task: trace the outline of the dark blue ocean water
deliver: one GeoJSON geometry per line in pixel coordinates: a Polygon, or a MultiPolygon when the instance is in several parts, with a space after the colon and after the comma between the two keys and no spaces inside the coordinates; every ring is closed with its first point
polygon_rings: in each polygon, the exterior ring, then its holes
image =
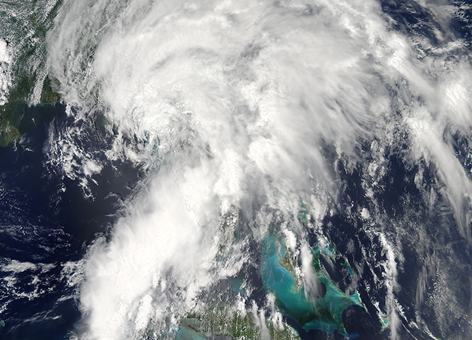
{"type": "MultiPolygon", "coordinates": [[[[139,170],[128,164],[114,163],[121,170],[116,173],[109,162],[105,164],[101,173],[92,177],[96,182],[91,189],[93,198],[86,198],[79,184],[80,179],[72,180],[50,165],[45,151],[51,129],[67,130],[75,121],[66,116],[63,105],[26,107],[22,128],[29,130],[20,141],[0,150],[0,260],[4,270],[0,271],[0,305],[5,306],[0,318],[6,323],[0,330],[0,339],[66,339],[79,318],[78,304],[74,297],[74,288],[68,283],[75,269],[67,271],[67,263],[76,263],[82,259],[88,246],[98,233],[104,233],[116,218],[116,214],[123,206],[123,200],[129,195],[140,176],[139,170]],[[15,271],[14,263],[27,263],[30,268],[15,271]],[[35,119],[34,125],[30,117],[35,119]]],[[[86,150],[100,148],[106,143],[99,131],[92,128],[84,131],[89,142],[81,146],[86,150]]]]}
{"type": "MultiPolygon", "coordinates": [[[[81,317],[76,292],[77,286],[71,285],[75,272],[66,268],[79,268],[88,246],[99,233],[106,233],[123,209],[123,200],[131,194],[144,172],[133,164],[107,160],[100,150],[105,150],[111,138],[100,130],[100,124],[84,122],[83,134],[79,143],[84,152],[96,152],[104,169],[92,177],[96,184],[89,181],[92,198],[86,198],[80,184],[81,178],[71,180],[50,163],[46,151],[51,131],[65,131],[78,123],[65,114],[64,105],[27,107],[21,128],[24,135],[20,141],[0,150],[0,281],[0,318],[6,325],[0,328],[0,339],[67,339],[81,317]],[[120,169],[118,174],[113,167],[120,169]]],[[[394,235],[398,233],[415,235],[414,222],[427,224],[436,257],[447,258],[450,254],[438,245],[452,243],[464,262],[456,271],[457,282],[468,282],[471,269],[466,260],[472,258],[472,247],[460,236],[451,212],[446,210],[432,213],[415,184],[415,175],[420,165],[413,166],[404,159],[409,136],[405,135],[385,151],[387,171],[381,186],[385,189],[375,193],[376,207],[367,198],[362,185],[363,163],[369,160],[367,148],[363,149],[371,141],[359,141],[360,162],[357,169],[346,169],[342,162],[335,162],[328,145],[324,151],[326,159],[336,176],[340,189],[338,201],[341,208],[323,221],[330,241],[350,263],[380,263],[386,261],[386,254],[374,248],[380,241],[368,235],[362,219],[348,214],[342,207],[350,206],[353,211],[362,206],[381,212],[390,223],[385,226],[385,232],[394,235]],[[372,249],[373,258],[364,259],[363,249],[372,249]]],[[[472,40],[471,9],[463,6],[445,28],[436,21],[432,13],[413,1],[399,1],[381,0],[384,14],[395,20],[392,28],[406,35],[417,35],[428,39],[433,46],[441,45],[432,30],[443,31],[447,29],[455,36],[450,39],[463,39],[470,49],[472,40]]],[[[415,295],[418,275],[426,260],[419,257],[413,242],[400,244],[405,260],[397,278],[400,289],[395,293],[407,319],[414,320],[416,311],[426,320],[436,318],[436,312],[428,304],[420,308],[416,305],[415,295]]],[[[390,335],[389,329],[381,333],[374,300],[383,302],[387,287],[376,290],[359,289],[359,294],[367,310],[352,305],[342,315],[347,332],[359,334],[359,339],[387,339],[390,335]]],[[[470,147],[465,137],[457,135],[454,141],[455,152],[466,170],[471,170],[470,147]]],[[[399,331],[401,339],[431,339],[425,332],[411,327],[403,321],[399,331]]],[[[319,330],[303,331],[293,319],[284,319],[298,331],[303,339],[325,339],[329,336],[319,330]]],[[[328,273],[341,289],[348,287],[351,282],[342,268],[335,267],[328,273]]],[[[363,266],[357,273],[363,286],[376,287],[375,278],[369,266],[363,266]]],[[[423,165],[423,180],[427,183],[426,190],[433,189],[436,170],[423,165]]],[[[466,305],[471,299],[470,287],[455,285],[455,292],[464,298],[457,303],[466,305]]],[[[433,334],[448,333],[432,321],[428,326],[433,334]]],[[[450,322],[448,329],[459,328],[464,319],[458,318],[456,323],[450,322]]],[[[376,277],[382,277],[382,268],[372,266],[376,277]]],[[[469,4],[465,1],[454,1],[456,7],[469,4]]],[[[262,287],[261,278],[253,278],[252,282],[262,287]]],[[[316,243],[316,236],[311,234],[310,246],[316,243]]],[[[336,331],[331,338],[343,339],[336,331]]],[[[253,277],[258,275],[256,270],[249,269],[253,277]]],[[[427,283],[432,290],[433,283],[430,277],[427,283]]],[[[439,197],[440,201],[446,202],[446,197],[439,197]]],[[[264,295],[261,289],[260,294],[262,301],[264,295]]]]}

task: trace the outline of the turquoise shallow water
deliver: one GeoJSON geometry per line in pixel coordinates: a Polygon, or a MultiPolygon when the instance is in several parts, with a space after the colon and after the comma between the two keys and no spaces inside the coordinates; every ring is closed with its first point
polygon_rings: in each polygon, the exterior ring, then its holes
{"type": "Polygon", "coordinates": [[[204,340],[205,338],[203,336],[196,332],[192,330],[185,327],[181,327],[177,333],[176,336],[176,340],[204,340]]]}
{"type": "Polygon", "coordinates": [[[271,301],[302,339],[469,339],[472,332],[471,314],[472,194],[472,68],[471,63],[472,9],[467,1],[370,0],[298,1],[192,1],[160,2],[152,0],[34,0],[2,2],[0,20],[0,147],[0,165],[0,340],[29,339],[207,339],[216,319],[221,334],[236,334],[244,325],[248,339],[262,339],[256,328],[274,316],[271,301]],[[307,268],[295,252],[308,249],[318,292],[296,272],[307,268]],[[267,225],[295,227],[293,223],[301,222],[296,242],[287,242],[276,229],[266,236],[267,225]],[[204,315],[191,309],[207,304],[204,315]],[[237,307],[249,317],[231,314],[237,307]],[[300,200],[304,209],[296,215],[300,200]]]}
{"type": "MultiPolygon", "coordinates": [[[[341,291],[330,279],[329,275],[320,264],[320,255],[323,249],[330,250],[329,247],[322,248],[320,247],[312,249],[313,255],[313,266],[318,284],[325,287],[325,292],[319,293],[320,297],[309,298],[305,292],[305,287],[297,288],[294,280],[288,270],[283,267],[280,263],[286,253],[286,249],[281,240],[275,236],[269,234],[264,241],[263,246],[261,264],[261,274],[265,290],[276,295],[276,303],[284,315],[289,317],[294,320],[307,332],[311,330],[320,329],[328,333],[333,333],[335,329],[346,335],[342,317],[344,310],[351,305],[357,305],[362,306],[360,299],[357,293],[348,295],[341,291]]],[[[356,336],[356,334],[351,334],[351,336],[356,336]]]]}

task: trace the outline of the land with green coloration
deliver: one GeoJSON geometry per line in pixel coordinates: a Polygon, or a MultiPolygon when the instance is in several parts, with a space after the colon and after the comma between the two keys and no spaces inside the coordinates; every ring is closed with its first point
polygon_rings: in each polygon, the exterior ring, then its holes
{"type": "Polygon", "coordinates": [[[286,248],[286,250],[285,254],[279,263],[283,268],[287,270],[294,281],[295,287],[297,291],[301,290],[303,286],[303,281],[300,274],[300,271],[296,270],[298,269],[298,265],[297,260],[294,255],[290,248],[286,248]]]}
{"type": "Polygon", "coordinates": [[[41,95],[40,110],[35,113],[42,115],[34,117],[25,114],[29,107],[25,99],[29,88],[27,83],[26,85],[20,84],[10,92],[9,102],[4,105],[0,106],[0,146],[5,147],[16,140],[22,135],[31,131],[41,122],[53,119],[56,115],[55,111],[55,107],[60,100],[60,96],[52,89],[52,81],[46,76],[41,95]]]}
{"type": "Polygon", "coordinates": [[[46,9],[43,2],[35,0],[29,1],[11,1],[2,3],[3,9],[0,13],[0,20],[2,24],[0,28],[0,37],[7,42],[11,54],[14,59],[11,65],[12,86],[9,90],[7,101],[4,105],[0,105],[0,146],[5,147],[16,140],[22,135],[30,131],[36,121],[43,121],[51,118],[56,103],[60,101],[59,95],[53,90],[54,86],[53,81],[46,76],[46,35],[54,23],[54,18],[57,14],[62,0],[50,2],[46,9]],[[25,113],[28,108],[31,95],[38,84],[42,87],[39,106],[47,106],[39,112],[45,116],[34,120],[25,113]]]}
{"type": "Polygon", "coordinates": [[[282,330],[267,319],[265,320],[267,329],[263,330],[255,321],[255,318],[252,313],[246,311],[243,313],[237,309],[234,305],[227,303],[219,302],[211,305],[202,312],[189,315],[188,317],[181,320],[181,325],[176,335],[176,340],[193,339],[197,340],[210,338],[213,336],[227,336],[234,340],[258,340],[263,338],[263,331],[274,340],[300,340],[298,333],[288,325],[284,324],[282,330]]]}

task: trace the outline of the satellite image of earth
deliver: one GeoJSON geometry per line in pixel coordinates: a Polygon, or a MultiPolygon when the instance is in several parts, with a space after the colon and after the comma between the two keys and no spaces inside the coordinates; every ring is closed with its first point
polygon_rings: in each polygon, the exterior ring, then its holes
{"type": "Polygon", "coordinates": [[[472,3],[462,0],[0,0],[0,340],[138,340],[163,339],[192,340],[421,339],[472,340],[472,3]]]}

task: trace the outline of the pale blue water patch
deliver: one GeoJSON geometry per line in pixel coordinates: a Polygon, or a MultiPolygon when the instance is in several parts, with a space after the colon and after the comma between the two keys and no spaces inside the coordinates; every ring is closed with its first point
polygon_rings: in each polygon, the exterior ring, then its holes
{"type": "Polygon", "coordinates": [[[248,293],[245,287],[245,285],[244,278],[238,277],[231,281],[231,290],[232,290],[237,293],[239,293],[244,296],[248,296],[248,293]]]}
{"type": "Polygon", "coordinates": [[[178,331],[176,335],[176,340],[205,340],[205,338],[201,335],[195,331],[183,326],[181,326],[178,331]]]}
{"type": "MultiPolygon", "coordinates": [[[[304,286],[297,290],[295,282],[289,272],[280,263],[285,255],[286,250],[282,242],[275,236],[270,234],[264,239],[263,246],[261,264],[261,274],[265,290],[275,294],[276,298],[276,303],[282,313],[286,316],[294,320],[307,332],[311,330],[319,329],[327,333],[332,333],[336,330],[348,337],[358,337],[356,333],[346,334],[342,316],[345,309],[352,305],[356,305],[363,306],[357,293],[350,295],[345,294],[332,282],[327,273],[320,265],[320,256],[322,249],[318,248],[312,249],[313,257],[313,266],[317,280],[326,288],[325,292],[318,297],[311,299],[307,299],[304,286]]],[[[323,246],[328,250],[332,250],[329,246],[323,246]]]]}

